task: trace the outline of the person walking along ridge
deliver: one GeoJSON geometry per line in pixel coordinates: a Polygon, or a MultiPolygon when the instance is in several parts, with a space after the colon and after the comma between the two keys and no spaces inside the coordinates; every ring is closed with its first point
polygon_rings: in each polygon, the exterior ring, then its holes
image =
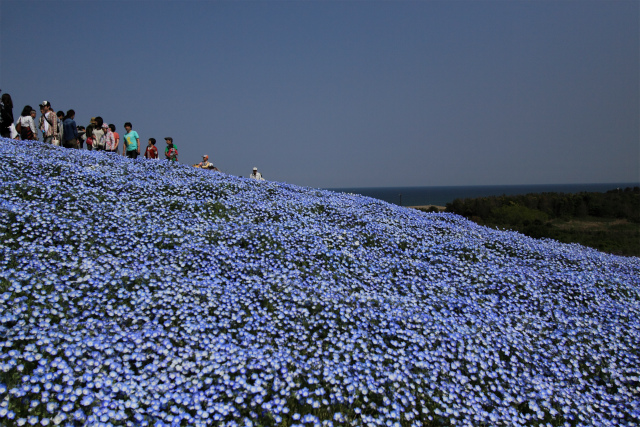
{"type": "Polygon", "coordinates": [[[167,160],[177,162],[178,160],[178,151],[176,146],[174,145],[172,137],[166,137],[165,140],[167,144],[167,146],[165,149],[165,156],[167,160]]]}
{"type": "Polygon", "coordinates": [[[63,123],[65,118],[65,115],[63,111],[58,111],[56,115],[57,119],[57,126],[58,132],[57,136],[62,146],[65,140],[63,123]]]}
{"type": "MultiPolygon", "coordinates": [[[[43,134],[43,142],[51,144],[51,143],[55,143],[58,136],[57,121],[58,123],[56,114],[52,111],[51,104],[47,101],[43,101],[40,105],[41,116],[40,121],[40,129],[43,134]]],[[[57,142],[59,145],[59,140],[57,142]]]]}
{"type": "Polygon", "coordinates": [[[75,120],[75,111],[72,109],[67,111],[63,124],[64,131],[63,132],[63,147],[76,149],[79,148],[78,143],[79,137],[77,127],[75,120]]]}
{"type": "Polygon", "coordinates": [[[102,117],[96,115],[95,120],[95,125],[92,131],[93,149],[96,150],[101,151],[105,150],[105,146],[101,143],[103,142],[102,138],[105,132],[103,127],[104,123],[102,117]]]}
{"type": "Polygon", "coordinates": [[[104,134],[101,138],[101,144],[107,152],[117,152],[117,148],[114,135],[110,128],[108,124],[103,123],[102,128],[104,134]]]}
{"type": "Polygon", "coordinates": [[[115,141],[115,147],[113,151],[117,153],[117,152],[119,148],[120,135],[116,132],[116,128],[114,124],[109,124],[109,128],[113,134],[115,141]]]}
{"type": "Polygon", "coordinates": [[[7,138],[11,138],[11,129],[14,121],[13,110],[13,105],[11,97],[8,93],[4,93],[0,98],[0,136],[7,138]]]}
{"type": "Polygon", "coordinates": [[[137,132],[132,130],[132,125],[130,122],[126,122],[124,125],[126,132],[124,136],[123,151],[123,155],[125,155],[129,158],[135,159],[140,153],[140,141],[139,136],[137,132]]]}
{"type": "Polygon", "coordinates": [[[28,105],[24,107],[21,115],[18,120],[16,124],[16,129],[18,132],[21,140],[35,140],[37,133],[36,125],[33,118],[31,114],[33,110],[31,106],[28,105]]]}
{"type": "Polygon", "coordinates": [[[144,154],[145,158],[150,159],[158,159],[158,156],[159,157],[157,148],[155,146],[156,142],[155,138],[149,138],[147,147],[144,154]]]}

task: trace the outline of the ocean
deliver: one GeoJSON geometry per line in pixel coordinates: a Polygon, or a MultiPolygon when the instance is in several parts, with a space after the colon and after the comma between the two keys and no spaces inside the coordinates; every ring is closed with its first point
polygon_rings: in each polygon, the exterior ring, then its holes
{"type": "Polygon", "coordinates": [[[507,195],[517,195],[533,193],[555,192],[559,193],[604,192],[618,188],[623,189],[629,187],[640,186],[640,183],[612,183],[602,184],[595,183],[593,184],[558,184],[536,185],[502,185],[480,186],[444,186],[422,187],[378,187],[356,188],[331,188],[327,190],[341,192],[359,194],[403,206],[415,206],[432,205],[443,206],[459,198],[472,198],[507,195]]]}

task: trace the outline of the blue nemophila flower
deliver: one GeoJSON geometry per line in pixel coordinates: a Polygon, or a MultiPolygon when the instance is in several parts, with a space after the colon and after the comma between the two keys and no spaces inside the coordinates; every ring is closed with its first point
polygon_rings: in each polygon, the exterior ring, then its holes
{"type": "Polygon", "coordinates": [[[0,140],[0,208],[0,398],[4,399],[0,414],[18,425],[52,423],[163,425],[209,423],[224,425],[421,425],[432,423],[529,425],[539,423],[626,425],[635,421],[637,402],[639,259],[615,257],[575,245],[530,239],[516,233],[485,229],[450,213],[428,215],[368,198],[275,183],[262,183],[160,162],[133,161],[104,153],[71,151],[23,141],[0,140]]]}

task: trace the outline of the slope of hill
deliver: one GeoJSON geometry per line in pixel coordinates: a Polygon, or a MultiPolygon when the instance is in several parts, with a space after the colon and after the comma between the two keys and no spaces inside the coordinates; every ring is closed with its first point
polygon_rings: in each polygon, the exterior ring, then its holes
{"type": "Polygon", "coordinates": [[[110,154],[62,149],[41,144],[1,139],[0,148],[0,425],[86,425],[345,425],[425,426],[434,425],[637,425],[640,420],[640,259],[607,255],[591,249],[489,229],[452,214],[426,214],[373,199],[271,182],[256,182],[160,161],[131,160],[110,154]]]}

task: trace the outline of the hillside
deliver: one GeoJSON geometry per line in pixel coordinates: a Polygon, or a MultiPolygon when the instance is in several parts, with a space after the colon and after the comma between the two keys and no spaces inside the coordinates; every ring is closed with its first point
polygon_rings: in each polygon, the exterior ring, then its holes
{"type": "Polygon", "coordinates": [[[131,160],[104,153],[68,150],[36,143],[0,139],[0,337],[0,425],[154,425],[297,426],[578,425],[638,425],[640,418],[640,258],[611,256],[588,248],[486,228],[451,213],[426,214],[373,199],[271,182],[257,182],[161,161],[131,160]]]}

